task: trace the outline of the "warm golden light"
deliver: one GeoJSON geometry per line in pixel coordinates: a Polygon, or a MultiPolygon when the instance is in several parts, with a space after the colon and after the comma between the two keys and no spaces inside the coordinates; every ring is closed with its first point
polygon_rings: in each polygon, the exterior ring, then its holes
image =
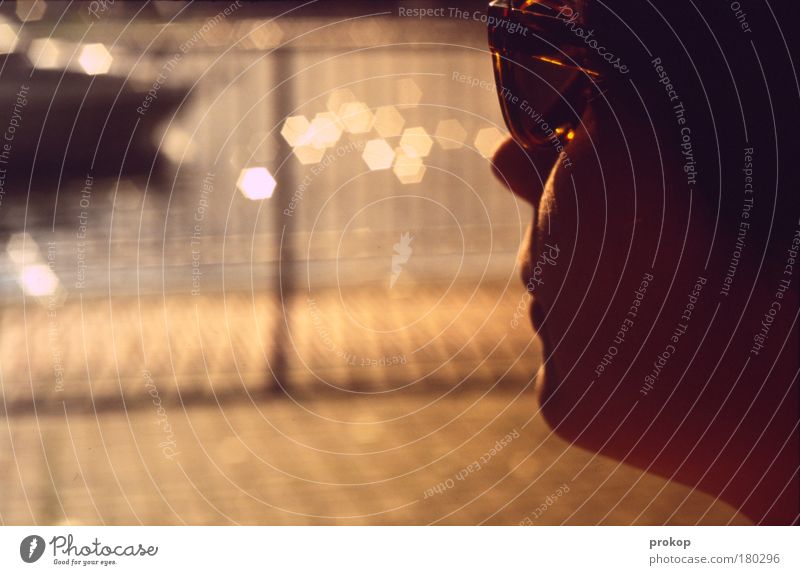
{"type": "Polygon", "coordinates": [[[429,154],[433,144],[433,140],[422,127],[409,128],[404,131],[399,143],[406,155],[410,157],[425,157],[429,154]]]}
{"type": "Polygon", "coordinates": [[[15,14],[23,22],[39,21],[43,17],[47,7],[45,0],[17,0],[15,14]]]}
{"type": "Polygon", "coordinates": [[[253,200],[260,200],[270,198],[273,194],[276,187],[276,181],[270,172],[264,167],[245,168],[241,172],[237,183],[237,187],[246,198],[253,200]]]}
{"type": "Polygon", "coordinates": [[[402,148],[395,149],[396,155],[394,165],[392,169],[399,181],[404,184],[412,184],[421,182],[425,173],[426,168],[421,157],[409,157],[402,148]]]}
{"type": "Polygon", "coordinates": [[[20,282],[24,292],[28,295],[38,297],[53,295],[57,292],[60,284],[58,278],[53,272],[48,265],[42,264],[25,265],[21,271],[20,282]]]}
{"type": "Polygon", "coordinates": [[[326,152],[324,148],[319,148],[309,145],[300,145],[294,147],[292,151],[295,156],[301,164],[308,165],[319,163],[323,158],[326,152]]]}
{"type": "Polygon", "coordinates": [[[0,24],[0,54],[5,54],[12,53],[15,49],[18,42],[18,37],[14,28],[7,24],[0,24]]]}
{"type": "Polygon", "coordinates": [[[26,232],[12,234],[7,243],[6,250],[10,259],[17,265],[31,264],[38,262],[41,258],[41,254],[38,245],[31,235],[26,232]]]}
{"type": "Polygon", "coordinates": [[[341,89],[331,92],[328,98],[326,104],[328,111],[336,115],[341,115],[341,110],[342,106],[348,103],[356,101],[356,98],[352,91],[348,89],[341,89]]]}
{"type": "Polygon", "coordinates": [[[378,108],[375,112],[374,126],[375,131],[383,138],[398,137],[402,132],[405,120],[398,110],[393,106],[384,106],[378,108]]]}
{"type": "Polygon", "coordinates": [[[27,57],[36,69],[52,69],[62,67],[64,63],[61,58],[62,48],[57,41],[47,38],[37,39],[32,41],[28,49],[27,57]]]}
{"type": "Polygon", "coordinates": [[[172,125],[167,128],[167,132],[161,145],[161,152],[170,160],[176,163],[181,163],[191,161],[196,157],[197,147],[189,133],[177,125],[172,125]]]}
{"type": "Polygon", "coordinates": [[[446,150],[451,150],[461,148],[467,135],[466,131],[458,120],[454,119],[443,120],[438,123],[437,128],[434,135],[439,146],[446,150]]]}
{"type": "Polygon", "coordinates": [[[265,50],[279,45],[284,35],[280,26],[277,22],[271,21],[254,20],[252,23],[244,22],[240,23],[243,28],[249,25],[250,29],[245,38],[251,42],[253,48],[260,50],[265,50]]]}
{"type": "Polygon", "coordinates": [[[291,147],[308,144],[308,135],[310,124],[307,118],[304,115],[290,116],[286,119],[280,133],[291,147]]]}
{"type": "Polygon", "coordinates": [[[398,105],[407,106],[417,106],[421,100],[422,92],[417,85],[412,79],[404,79],[397,82],[395,99],[398,105]]]}
{"type": "Polygon", "coordinates": [[[599,73],[587,68],[565,64],[559,60],[543,56],[533,56],[537,59],[544,62],[556,65],[562,67],[572,68],[577,69],[583,72],[593,76],[599,76],[599,73]]]}
{"type": "Polygon", "coordinates": [[[367,142],[362,153],[362,157],[370,169],[374,171],[379,170],[383,170],[391,168],[395,157],[394,151],[384,139],[374,139],[367,142]]]}
{"type": "Polygon", "coordinates": [[[306,138],[312,147],[322,149],[333,146],[337,143],[341,136],[342,130],[337,118],[333,113],[325,112],[316,114],[316,115],[310,124],[308,134],[306,138]]]}
{"type": "Polygon", "coordinates": [[[82,69],[89,75],[97,75],[107,73],[110,68],[113,58],[103,44],[96,43],[84,46],[80,54],[78,61],[82,69]]]}
{"type": "Polygon", "coordinates": [[[506,138],[505,134],[495,127],[488,127],[480,130],[477,135],[474,142],[476,148],[481,155],[485,158],[491,158],[494,154],[499,146],[506,138]]]}
{"type": "Polygon", "coordinates": [[[374,120],[374,116],[365,103],[361,102],[350,102],[343,105],[340,109],[339,118],[347,131],[352,134],[368,133],[372,128],[374,120]]]}

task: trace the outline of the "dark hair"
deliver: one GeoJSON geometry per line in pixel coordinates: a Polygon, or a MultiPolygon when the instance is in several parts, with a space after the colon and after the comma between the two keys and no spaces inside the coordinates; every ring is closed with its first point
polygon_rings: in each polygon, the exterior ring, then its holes
{"type": "MultiPolygon", "coordinates": [[[[796,146],[800,99],[797,76],[784,28],[790,20],[785,14],[792,2],[667,0],[585,0],[586,21],[608,47],[620,56],[630,70],[629,76],[610,79],[626,105],[639,105],[639,95],[658,126],[660,138],[673,142],[669,149],[679,149],[681,134],[673,107],[679,102],[683,104],[709,199],[717,203],[721,218],[740,218],[744,148],[753,147],[758,210],[762,220],[754,233],[769,234],[796,229],[798,216],[796,146]],[[668,77],[673,93],[668,91],[663,77],[668,77]]],[[[613,99],[613,87],[608,96],[613,99]]]]}

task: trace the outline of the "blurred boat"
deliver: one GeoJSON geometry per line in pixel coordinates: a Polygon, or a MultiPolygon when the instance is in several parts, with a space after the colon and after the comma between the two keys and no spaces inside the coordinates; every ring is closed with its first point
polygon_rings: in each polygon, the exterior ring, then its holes
{"type": "Polygon", "coordinates": [[[91,75],[66,69],[35,69],[22,54],[0,56],[0,167],[6,168],[6,181],[82,178],[91,173],[93,177],[149,172],[157,162],[156,131],[161,123],[170,118],[187,94],[187,89],[164,86],[159,87],[156,97],[147,99],[149,87],[135,87],[126,78],[110,75],[91,75]],[[141,108],[146,101],[150,105],[145,109],[141,108]]]}

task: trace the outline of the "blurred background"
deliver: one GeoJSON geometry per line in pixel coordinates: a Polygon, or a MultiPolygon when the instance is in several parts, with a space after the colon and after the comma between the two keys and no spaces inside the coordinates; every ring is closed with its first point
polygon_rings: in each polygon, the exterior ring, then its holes
{"type": "Polygon", "coordinates": [[[388,2],[7,2],[0,5],[0,372],[0,521],[5,524],[355,524],[500,523],[504,524],[744,522],[730,508],[703,495],[571,447],[553,435],[538,414],[531,385],[542,358],[528,321],[515,258],[532,213],[492,178],[490,157],[507,134],[499,112],[485,36],[484,3],[388,2]]]}

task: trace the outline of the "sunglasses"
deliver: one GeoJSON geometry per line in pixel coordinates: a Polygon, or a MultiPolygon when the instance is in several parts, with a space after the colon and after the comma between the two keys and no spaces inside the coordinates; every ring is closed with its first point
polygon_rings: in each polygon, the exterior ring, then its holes
{"type": "Polygon", "coordinates": [[[489,40],[498,94],[505,122],[513,138],[526,149],[533,150],[549,146],[561,151],[566,143],[574,137],[574,132],[588,103],[599,93],[603,78],[596,56],[567,25],[573,10],[567,7],[555,8],[553,4],[534,0],[494,0],[489,6],[487,17],[489,40]]]}

